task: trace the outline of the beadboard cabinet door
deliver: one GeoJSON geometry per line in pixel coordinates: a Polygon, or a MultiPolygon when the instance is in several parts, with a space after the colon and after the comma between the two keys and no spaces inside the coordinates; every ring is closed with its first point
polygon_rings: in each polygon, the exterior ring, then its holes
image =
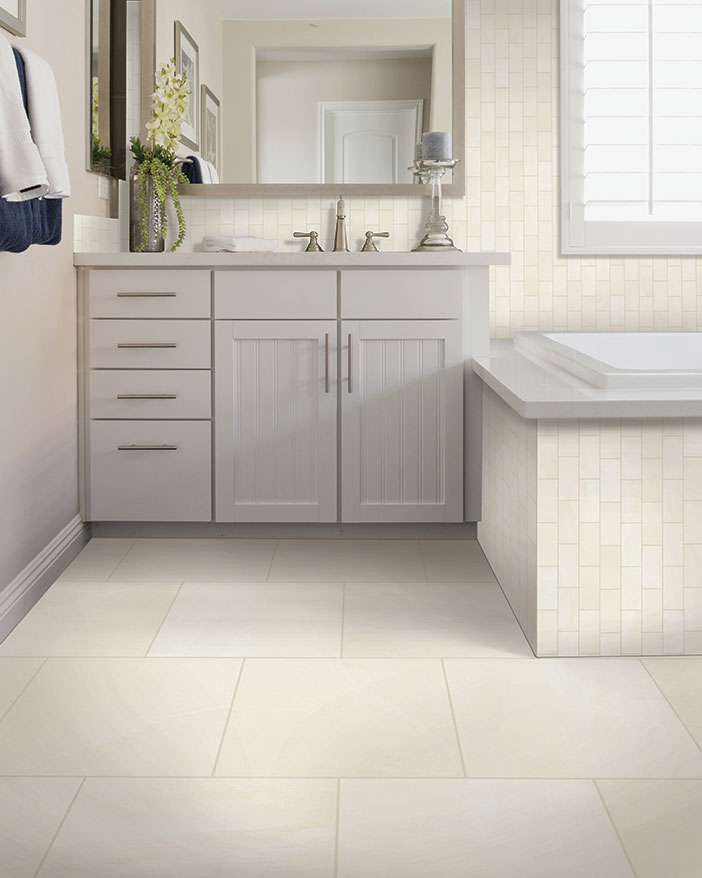
{"type": "Polygon", "coordinates": [[[250,320],[215,322],[215,401],[216,520],[222,522],[328,522],[337,521],[337,321],[250,320]]]}
{"type": "Polygon", "coordinates": [[[460,320],[376,320],[341,322],[342,402],[342,521],[349,522],[463,522],[463,372],[460,320]]]}

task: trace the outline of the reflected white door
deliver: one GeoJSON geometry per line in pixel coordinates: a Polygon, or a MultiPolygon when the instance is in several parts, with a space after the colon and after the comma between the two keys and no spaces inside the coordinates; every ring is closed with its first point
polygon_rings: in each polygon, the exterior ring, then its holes
{"type": "Polygon", "coordinates": [[[320,183],[413,183],[413,176],[407,169],[414,157],[414,146],[422,137],[423,99],[415,100],[351,101],[320,104],[321,169],[320,183]]]}

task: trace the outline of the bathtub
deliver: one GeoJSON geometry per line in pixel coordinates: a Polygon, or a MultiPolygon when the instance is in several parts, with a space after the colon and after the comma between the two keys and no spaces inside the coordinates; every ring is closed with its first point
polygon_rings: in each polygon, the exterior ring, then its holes
{"type": "Polygon", "coordinates": [[[552,364],[595,387],[606,389],[682,389],[687,388],[702,389],[702,332],[518,332],[514,338],[514,348],[531,359],[552,364]]]}

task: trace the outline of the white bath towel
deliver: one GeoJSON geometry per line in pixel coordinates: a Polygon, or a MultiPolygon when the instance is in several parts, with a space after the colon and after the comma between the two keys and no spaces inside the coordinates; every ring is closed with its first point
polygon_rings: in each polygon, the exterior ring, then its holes
{"type": "Polygon", "coordinates": [[[18,202],[32,199],[45,195],[50,188],[45,167],[32,137],[30,124],[24,108],[18,72],[12,46],[4,36],[0,35],[0,195],[9,201],[18,202]]]}
{"type": "Polygon", "coordinates": [[[277,242],[271,239],[264,239],[255,237],[237,236],[207,236],[203,238],[203,249],[207,252],[275,252],[277,242]]]}
{"type": "Polygon", "coordinates": [[[213,164],[201,158],[201,165],[203,169],[203,181],[205,178],[205,172],[209,176],[209,180],[207,182],[214,184],[219,184],[220,180],[217,170],[213,164]]]}
{"type": "Polygon", "coordinates": [[[46,169],[49,183],[47,198],[66,198],[71,194],[69,173],[65,158],[65,149],[58,92],[56,82],[52,68],[44,59],[25,47],[18,47],[25,63],[28,93],[29,117],[33,139],[46,169]]]}

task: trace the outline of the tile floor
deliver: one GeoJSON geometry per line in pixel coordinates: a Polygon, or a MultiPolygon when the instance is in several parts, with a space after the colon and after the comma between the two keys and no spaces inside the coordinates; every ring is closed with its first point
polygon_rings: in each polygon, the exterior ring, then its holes
{"type": "Polygon", "coordinates": [[[476,542],[369,541],[163,540],[95,539],[0,647],[0,878],[424,878],[702,878],[702,658],[535,660],[476,542]]]}

